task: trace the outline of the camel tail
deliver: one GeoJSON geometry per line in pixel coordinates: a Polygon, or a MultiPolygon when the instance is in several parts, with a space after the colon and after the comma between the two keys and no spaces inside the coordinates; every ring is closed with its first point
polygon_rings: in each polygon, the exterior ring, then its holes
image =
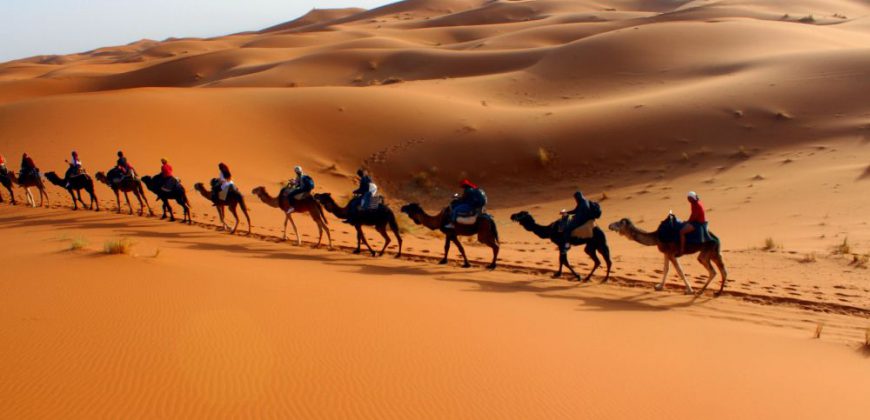
{"type": "Polygon", "coordinates": [[[325,214],[326,214],[325,210],[319,201],[315,200],[314,199],[315,206],[318,208],[321,220],[323,221],[324,225],[328,226],[329,223],[327,218],[325,214]]]}
{"type": "Polygon", "coordinates": [[[390,212],[388,222],[391,229],[399,240],[401,240],[400,232],[396,217],[394,213],[390,212]]]}

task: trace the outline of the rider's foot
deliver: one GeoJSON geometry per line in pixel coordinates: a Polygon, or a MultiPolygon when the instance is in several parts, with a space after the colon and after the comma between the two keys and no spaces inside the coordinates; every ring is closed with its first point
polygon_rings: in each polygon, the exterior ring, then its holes
{"type": "Polygon", "coordinates": [[[456,226],[452,223],[449,223],[443,226],[444,229],[448,229],[448,230],[456,228],[454,227],[456,226]]]}

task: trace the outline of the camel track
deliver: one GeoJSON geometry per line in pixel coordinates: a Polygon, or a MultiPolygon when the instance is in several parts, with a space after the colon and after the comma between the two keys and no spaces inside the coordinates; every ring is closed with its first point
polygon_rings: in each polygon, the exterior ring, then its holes
{"type": "MultiPolygon", "coordinates": [[[[813,312],[870,318],[870,309],[841,303],[813,301],[794,297],[765,295],[729,289],[726,284],[726,288],[720,297],[728,297],[754,304],[795,308],[813,312]]],[[[498,269],[503,269],[513,273],[543,276],[551,276],[557,270],[540,267],[535,267],[515,263],[499,262],[498,269]]],[[[659,281],[646,280],[620,275],[611,274],[608,285],[630,288],[650,288],[659,281]]],[[[433,255],[426,255],[405,250],[401,258],[408,261],[437,264],[441,257],[433,255]]],[[[246,237],[262,241],[275,243],[290,242],[290,238],[285,242],[280,236],[253,232],[252,234],[238,233],[237,236],[246,237]]],[[[199,228],[218,232],[223,230],[220,225],[199,221],[193,221],[192,226],[199,228]]],[[[664,290],[673,294],[682,294],[684,289],[683,284],[673,283],[667,283],[664,290]]],[[[357,247],[333,243],[333,251],[351,254],[357,247]]],[[[486,269],[487,263],[482,261],[469,258],[472,268],[486,269]]],[[[387,249],[385,256],[395,256],[394,245],[387,249]]],[[[695,288],[704,285],[702,279],[698,278],[693,280],[695,288]]],[[[462,262],[457,258],[448,258],[450,262],[458,265],[462,262]]],[[[64,209],[62,205],[53,204],[50,209],[64,209]]],[[[704,294],[712,297],[713,291],[708,289],[704,294]]],[[[329,252],[322,244],[318,250],[329,252]]],[[[158,216],[135,216],[138,217],[155,218],[158,216]]],[[[311,242],[302,241],[304,245],[311,245],[311,242]]],[[[123,212],[121,216],[134,217],[123,212]]],[[[735,279],[729,279],[729,284],[735,283],[735,279]]],[[[582,261],[577,266],[587,266],[582,261]]],[[[553,281],[571,281],[562,279],[557,279],[553,281]]],[[[596,280],[592,282],[601,284],[596,280]]],[[[714,282],[719,282],[719,277],[714,282]]],[[[113,215],[117,213],[108,212],[113,215]]]]}

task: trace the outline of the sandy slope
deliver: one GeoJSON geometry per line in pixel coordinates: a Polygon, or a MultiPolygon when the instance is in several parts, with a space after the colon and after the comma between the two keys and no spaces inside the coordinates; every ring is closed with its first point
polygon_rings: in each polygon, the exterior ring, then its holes
{"type": "MultiPolygon", "coordinates": [[[[14,271],[3,284],[4,320],[28,346],[3,346],[3,363],[21,370],[1,386],[22,401],[8,412],[53,417],[52,409],[110,416],[135,409],[155,415],[208,415],[218,411],[261,414],[379,415],[453,417],[600,414],[603,418],[649,412],[658,417],[707,413],[756,415],[763,408],[814,418],[818,408],[843,409],[842,418],[860,413],[850,392],[860,390],[860,358],[841,348],[861,341],[870,308],[867,262],[870,246],[868,183],[870,179],[870,8],[862,1],[558,1],[411,0],[368,11],[349,9],[319,11],[275,27],[210,39],[147,40],[65,56],[42,56],[0,64],[0,150],[16,169],[21,152],[30,152],[44,171],[61,169],[69,150],[77,148],[91,173],[111,167],[115,151],[123,148],[141,173],[157,172],[159,157],[169,157],[186,186],[215,177],[217,161],[227,161],[244,192],[263,184],[274,194],[298,163],[314,175],[319,189],[340,196],[351,189],[356,168],[367,165],[396,210],[405,201],[421,201],[432,213],[447,202],[459,178],[470,177],[486,189],[501,232],[503,269],[493,274],[426,268],[442,251],[441,238],[402,219],[410,261],[375,262],[242,239],[234,239],[130,217],[66,215],[67,195],[51,185],[51,212],[0,207],[4,243],[16,244],[5,257],[14,271]],[[658,295],[647,292],[662,273],[659,253],[611,234],[615,285],[636,287],[580,287],[536,277],[556,267],[554,248],[509,222],[510,213],[525,209],[549,224],[577,188],[603,202],[603,225],[626,216],[650,230],[671,210],[686,217],[685,191],[700,192],[715,231],[723,240],[731,281],[725,299],[689,305],[675,290],[658,295]],[[104,238],[122,233],[135,237],[143,250],[170,249],[155,260],[61,253],[45,232],[58,225],[85,233],[98,249],[104,238]],[[20,281],[21,273],[44,261],[70,265],[77,281],[59,278],[63,264],[37,278],[68,306],[44,309],[63,322],[41,332],[23,327],[21,312],[40,307],[43,287],[20,281]],[[783,390],[779,378],[790,364],[820,368],[803,372],[783,390]],[[48,370],[27,380],[26,371],[66,365],[65,376],[51,385],[48,370]],[[100,401],[120,380],[135,398],[100,401]],[[806,340],[819,320],[828,325],[823,346],[806,340]],[[41,404],[69,385],[77,389],[63,405],[41,404]],[[194,361],[190,372],[172,364],[176,349],[194,361]],[[318,283],[287,281],[287,271],[317,277],[318,283]],[[235,365],[214,349],[229,349],[247,362],[235,365]],[[112,283],[106,276],[132,270],[142,275],[112,283]],[[229,284],[199,273],[231,273],[229,284]],[[83,325],[93,326],[103,341],[90,341],[83,325]],[[221,309],[221,302],[243,297],[236,309],[221,309]],[[236,342],[270,343],[249,352],[236,342]],[[54,337],[70,330],[71,348],[54,337]],[[744,371],[760,372],[745,389],[744,371]],[[146,373],[155,375],[125,376],[130,365],[146,373]],[[152,297],[142,303],[129,296],[135,291],[152,297]],[[768,237],[778,245],[771,251],[760,250],[768,237]],[[346,347],[362,349],[361,357],[347,356],[346,347]],[[539,299],[556,291],[569,299],[539,299]],[[843,255],[834,252],[844,241],[851,248],[843,255]],[[722,392],[697,394],[707,384],[722,392]],[[456,293],[470,288],[500,293],[456,293]],[[86,375],[92,364],[112,364],[86,375]],[[431,315],[410,310],[431,305],[431,315]],[[606,363],[580,363],[594,356],[606,363]]],[[[281,232],[282,215],[248,195],[256,237],[274,241],[281,232]]],[[[195,221],[214,226],[214,209],[192,192],[195,221]]],[[[337,245],[355,245],[349,228],[330,218],[337,245]]],[[[705,270],[689,259],[684,264],[693,284],[701,284],[705,270]]],[[[489,261],[489,249],[469,243],[471,260],[489,261]]],[[[315,231],[309,220],[296,216],[307,243],[315,231]]],[[[571,255],[582,272],[591,266],[578,248],[571,255]]],[[[96,190],[105,207],[115,208],[108,188],[96,190]]]]}
{"type": "Polygon", "coordinates": [[[500,418],[753,417],[762,413],[767,418],[862,418],[867,409],[868,356],[854,345],[861,323],[850,317],[819,314],[808,316],[827,325],[822,341],[811,339],[813,325],[803,311],[747,304],[727,297],[715,300],[608,286],[582,286],[531,275],[436,267],[410,262],[307,250],[126,216],[19,208],[6,210],[0,218],[5,240],[17,244],[0,257],[7,273],[0,281],[0,327],[4,332],[0,349],[0,393],[5,397],[0,413],[3,418],[184,417],[255,417],[500,418]],[[99,251],[104,241],[121,236],[136,238],[135,256],[105,256],[99,251]],[[66,251],[72,238],[86,238],[90,244],[82,251],[66,251]]]}

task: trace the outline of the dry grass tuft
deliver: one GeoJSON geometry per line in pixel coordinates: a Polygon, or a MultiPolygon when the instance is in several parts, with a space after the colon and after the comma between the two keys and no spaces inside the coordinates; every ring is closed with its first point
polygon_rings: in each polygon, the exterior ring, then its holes
{"type": "Polygon", "coordinates": [[[865,331],[865,340],[864,344],[865,350],[870,350],[870,327],[868,327],[865,331]]]}
{"type": "Polygon", "coordinates": [[[804,17],[803,17],[798,20],[801,23],[806,23],[808,24],[815,23],[815,19],[814,19],[813,15],[808,15],[804,17]]]}
{"type": "Polygon", "coordinates": [[[864,269],[868,269],[868,264],[870,264],[870,255],[862,255],[854,254],[853,259],[850,265],[856,268],[864,269]]]}
{"type": "Polygon", "coordinates": [[[111,255],[130,255],[132,252],[134,246],[134,242],[128,238],[119,238],[121,239],[107,241],[104,245],[104,253],[111,255]]]}
{"type": "Polygon", "coordinates": [[[69,246],[69,250],[72,251],[78,251],[84,249],[88,245],[88,241],[85,238],[81,237],[77,237],[72,239],[69,246]]]}
{"type": "Polygon", "coordinates": [[[550,166],[553,162],[555,158],[555,153],[543,147],[539,147],[537,153],[538,162],[542,167],[546,167],[550,166]]]}
{"type": "Polygon", "coordinates": [[[824,326],[824,324],[822,323],[817,323],[816,328],[814,333],[814,337],[815,339],[819,339],[821,336],[824,326]]]}
{"type": "Polygon", "coordinates": [[[818,260],[815,253],[807,253],[809,254],[805,254],[802,258],[797,261],[804,264],[812,263],[814,263],[818,260]]]}
{"type": "Polygon", "coordinates": [[[778,245],[772,237],[769,237],[765,239],[763,247],[761,249],[764,251],[769,251],[767,252],[773,251],[781,247],[779,243],[778,245]]]}
{"type": "Polygon", "coordinates": [[[842,243],[836,246],[835,247],[833,253],[836,255],[846,255],[850,254],[852,250],[850,245],[848,241],[848,237],[845,237],[842,243]]]}

